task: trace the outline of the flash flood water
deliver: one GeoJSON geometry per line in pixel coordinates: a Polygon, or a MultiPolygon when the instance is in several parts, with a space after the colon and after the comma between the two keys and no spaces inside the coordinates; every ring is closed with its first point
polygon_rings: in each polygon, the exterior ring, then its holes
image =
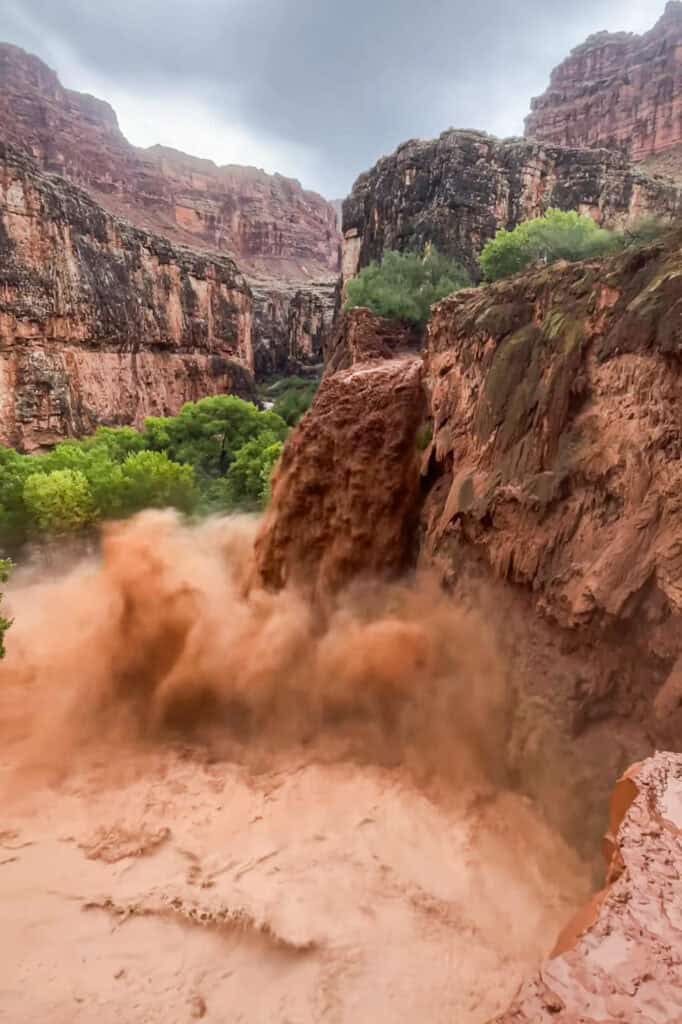
{"type": "Polygon", "coordinates": [[[528,800],[509,789],[503,756],[510,697],[509,673],[496,654],[495,637],[481,617],[457,607],[428,581],[357,587],[323,608],[290,591],[268,594],[253,585],[254,522],[232,518],[187,528],[167,513],[147,513],[104,534],[100,554],[59,570],[18,570],[6,600],[14,622],[0,671],[0,1021],[150,1024],[187,1021],[388,1024],[417,1021],[482,1024],[506,1007],[522,979],[551,948],[556,935],[588,892],[588,871],[528,800]]]}

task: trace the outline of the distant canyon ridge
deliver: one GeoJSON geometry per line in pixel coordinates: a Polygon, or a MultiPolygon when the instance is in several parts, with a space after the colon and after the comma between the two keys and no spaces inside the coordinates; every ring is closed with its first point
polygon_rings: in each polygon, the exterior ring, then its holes
{"type": "Polygon", "coordinates": [[[343,205],[343,251],[337,200],[330,202],[289,178],[248,167],[224,167],[160,146],[139,150],[125,139],[109,104],[67,89],[41,60],[10,44],[0,44],[0,441],[31,452],[91,431],[101,424],[141,424],[147,414],[175,414],[185,401],[223,392],[254,396],[254,380],[287,374],[320,372],[325,342],[339,307],[339,273],[345,281],[388,249],[411,250],[431,242],[466,265],[476,280],[479,251],[501,226],[509,228],[554,206],[586,212],[605,225],[621,227],[649,214],[673,221],[682,208],[679,174],[682,105],[682,3],[669,3],[657,25],[643,36],[599,33],[580,47],[553,74],[549,92],[532,103],[525,139],[500,141],[482,133],[449,130],[436,140],[407,142],[360,177],[343,205]]]}

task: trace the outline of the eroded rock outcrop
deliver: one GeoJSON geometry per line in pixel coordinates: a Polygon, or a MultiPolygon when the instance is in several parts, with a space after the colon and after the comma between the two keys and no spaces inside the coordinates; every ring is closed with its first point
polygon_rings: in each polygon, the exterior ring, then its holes
{"type": "Polygon", "coordinates": [[[533,100],[531,112],[526,122],[526,136],[557,145],[617,148],[636,161],[674,151],[676,165],[664,164],[665,169],[682,172],[682,2],[674,0],[667,4],[664,14],[652,30],[640,36],[629,33],[598,32],[575,50],[552,74],[549,88],[544,95],[533,100]]]}
{"type": "Polygon", "coordinates": [[[520,140],[501,141],[479,132],[449,130],[432,142],[409,141],[358,178],[344,206],[343,281],[347,281],[372,260],[379,259],[387,249],[407,250],[432,242],[440,251],[461,261],[477,277],[479,252],[501,227],[512,228],[522,221],[538,216],[553,206],[589,214],[605,226],[618,227],[649,214],[669,219],[682,208],[682,191],[670,181],[650,176],[633,168],[625,156],[604,150],[572,149],[520,140]]]}
{"type": "Polygon", "coordinates": [[[363,568],[395,570],[419,551],[419,564],[435,571],[457,599],[476,602],[489,614],[509,667],[510,683],[522,697],[510,725],[509,761],[525,789],[541,802],[551,820],[585,850],[593,848],[613,780],[628,764],[649,754],[655,745],[680,745],[682,622],[682,432],[679,415],[682,392],[682,237],[678,233],[651,247],[601,263],[558,265],[489,287],[461,292],[435,306],[421,375],[427,398],[423,412],[418,356],[385,359],[406,349],[404,335],[364,311],[347,318],[329,356],[333,361],[318,398],[286,452],[271,514],[260,543],[261,572],[270,585],[280,585],[304,565],[307,581],[343,580],[363,568]],[[427,418],[434,436],[422,458],[419,525],[414,519],[413,480],[414,431],[427,418]],[[388,558],[381,539],[390,536],[394,557],[388,558]]]}
{"type": "Polygon", "coordinates": [[[676,691],[668,681],[682,648],[682,507],[678,499],[682,478],[682,435],[678,413],[682,390],[682,259],[679,232],[660,244],[605,263],[556,266],[484,289],[459,293],[437,306],[429,333],[427,369],[434,437],[426,468],[422,558],[436,565],[455,593],[469,594],[481,581],[497,607],[505,609],[501,630],[519,684],[531,699],[515,727],[515,756],[530,790],[574,833],[596,834],[611,779],[630,762],[650,752],[653,743],[679,745],[680,710],[660,719],[653,708],[657,693],[676,691]],[[559,807],[550,792],[561,782],[543,772],[546,743],[564,751],[572,770],[559,807]],[[542,737],[531,709],[542,708],[542,737]]]}
{"type": "Polygon", "coordinates": [[[668,1024],[682,1019],[682,786],[682,757],[662,753],[631,769],[618,783],[611,804],[610,829],[604,847],[607,870],[607,887],[564,929],[553,955],[523,987],[510,1010],[498,1018],[495,1024],[579,1024],[621,1020],[634,1024],[668,1024]]]}
{"type": "Polygon", "coordinates": [[[140,424],[145,416],[177,413],[184,402],[229,391],[249,398],[253,393],[253,299],[247,283],[230,257],[198,253],[138,229],[106,213],[88,195],[59,177],[42,174],[33,161],[12,147],[0,143],[0,442],[29,451],[92,431],[99,424],[140,424]]]}

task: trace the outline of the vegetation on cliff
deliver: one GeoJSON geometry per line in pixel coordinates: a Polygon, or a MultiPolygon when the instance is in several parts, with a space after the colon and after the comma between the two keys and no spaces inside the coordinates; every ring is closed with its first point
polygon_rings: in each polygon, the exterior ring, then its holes
{"type": "Polygon", "coordinates": [[[551,209],[544,216],[523,222],[511,231],[502,228],[481,252],[480,263],[485,280],[492,282],[520,272],[536,264],[549,264],[562,260],[572,262],[605,256],[627,247],[653,241],[666,230],[666,226],[654,218],[647,218],[624,232],[615,232],[600,228],[590,216],[581,215],[577,212],[551,209]]]}
{"type": "Polygon", "coordinates": [[[131,428],[102,428],[84,440],[63,442],[48,453],[31,457],[7,448],[0,448],[0,545],[15,549],[28,540],[63,536],[81,532],[103,520],[125,518],[148,507],[174,507],[186,514],[259,510],[268,499],[270,475],[280,453],[288,428],[284,420],[274,412],[265,412],[233,396],[220,396],[186,404],[177,417],[149,418],[141,432],[131,428]]]}
{"type": "Polygon", "coordinates": [[[441,254],[432,245],[428,245],[422,254],[412,252],[402,253],[392,251],[386,252],[381,263],[373,262],[361,271],[357,277],[349,282],[346,309],[361,307],[367,308],[377,315],[390,319],[400,320],[424,326],[429,318],[432,305],[450,294],[470,284],[469,274],[461,265],[441,254]]]}

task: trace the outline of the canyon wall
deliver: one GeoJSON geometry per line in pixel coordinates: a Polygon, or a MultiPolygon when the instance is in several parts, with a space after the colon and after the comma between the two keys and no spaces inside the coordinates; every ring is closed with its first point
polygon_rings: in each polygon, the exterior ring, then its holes
{"type": "Polygon", "coordinates": [[[100,424],[141,424],[145,416],[177,413],[184,402],[225,392],[253,396],[253,298],[247,282],[230,257],[198,253],[143,231],[108,214],[85,193],[59,177],[41,173],[30,157],[0,142],[0,442],[32,452],[67,437],[88,434],[100,424]]]}
{"type": "Polygon", "coordinates": [[[430,241],[442,252],[462,262],[476,277],[480,251],[501,227],[510,229],[523,221],[540,215],[552,206],[589,214],[606,227],[618,227],[651,214],[668,220],[682,209],[682,190],[669,181],[635,170],[623,155],[605,150],[571,149],[520,140],[501,141],[480,132],[448,130],[434,141],[408,141],[359,177],[343,207],[343,277],[346,282],[371,261],[380,259],[384,251],[420,248],[430,241]]]}
{"type": "Polygon", "coordinates": [[[311,281],[302,288],[298,282],[262,282],[251,279],[254,302],[254,370],[259,379],[271,377],[316,373],[320,371],[323,359],[323,344],[333,324],[337,302],[337,280],[311,281]]]}
{"type": "Polygon", "coordinates": [[[625,33],[598,32],[575,50],[552,74],[548,91],[531,103],[531,112],[526,121],[526,135],[530,138],[564,146],[608,147],[619,150],[636,162],[670,153],[670,160],[662,162],[662,168],[682,173],[682,2],[668,2],[662,17],[652,30],[641,36],[625,33]]]}
{"type": "Polygon", "coordinates": [[[251,274],[306,280],[337,272],[339,259],[339,238],[334,207],[316,193],[304,190],[297,181],[251,167],[218,165],[162,146],[140,149],[129,144],[121,132],[113,109],[105,102],[62,87],[55,73],[36,57],[10,44],[0,44],[0,138],[28,151],[43,170],[62,175],[92,193],[103,207],[144,229],[187,245],[229,253],[251,274]]]}
{"type": "Polygon", "coordinates": [[[251,167],[221,166],[160,145],[142,150],[131,145],[120,131],[114,110],[104,101],[63,88],[56,74],[39,59],[14,46],[0,43],[0,139],[31,155],[43,171],[58,174],[86,190],[108,213],[127,220],[148,234],[161,235],[182,246],[233,257],[245,273],[257,299],[254,325],[255,369],[258,375],[312,369],[319,363],[322,338],[333,316],[333,293],[340,263],[340,237],[335,207],[315,193],[303,189],[297,181],[251,167]]]}
{"type": "Polygon", "coordinates": [[[434,572],[458,600],[478,603],[494,626],[509,669],[511,687],[524,696],[510,722],[508,759],[521,784],[543,804],[550,819],[586,849],[596,840],[613,780],[630,762],[650,753],[656,743],[679,745],[682,653],[681,458],[682,236],[678,233],[658,244],[600,263],[558,265],[483,289],[463,291],[436,305],[423,358],[409,339],[361,309],[345,316],[334,350],[334,360],[312,409],[287,448],[273,488],[274,501],[257,546],[261,577],[271,587],[290,581],[339,587],[363,569],[398,574],[417,564],[434,572]],[[385,553],[384,538],[391,537],[390,556],[385,553]]]}

